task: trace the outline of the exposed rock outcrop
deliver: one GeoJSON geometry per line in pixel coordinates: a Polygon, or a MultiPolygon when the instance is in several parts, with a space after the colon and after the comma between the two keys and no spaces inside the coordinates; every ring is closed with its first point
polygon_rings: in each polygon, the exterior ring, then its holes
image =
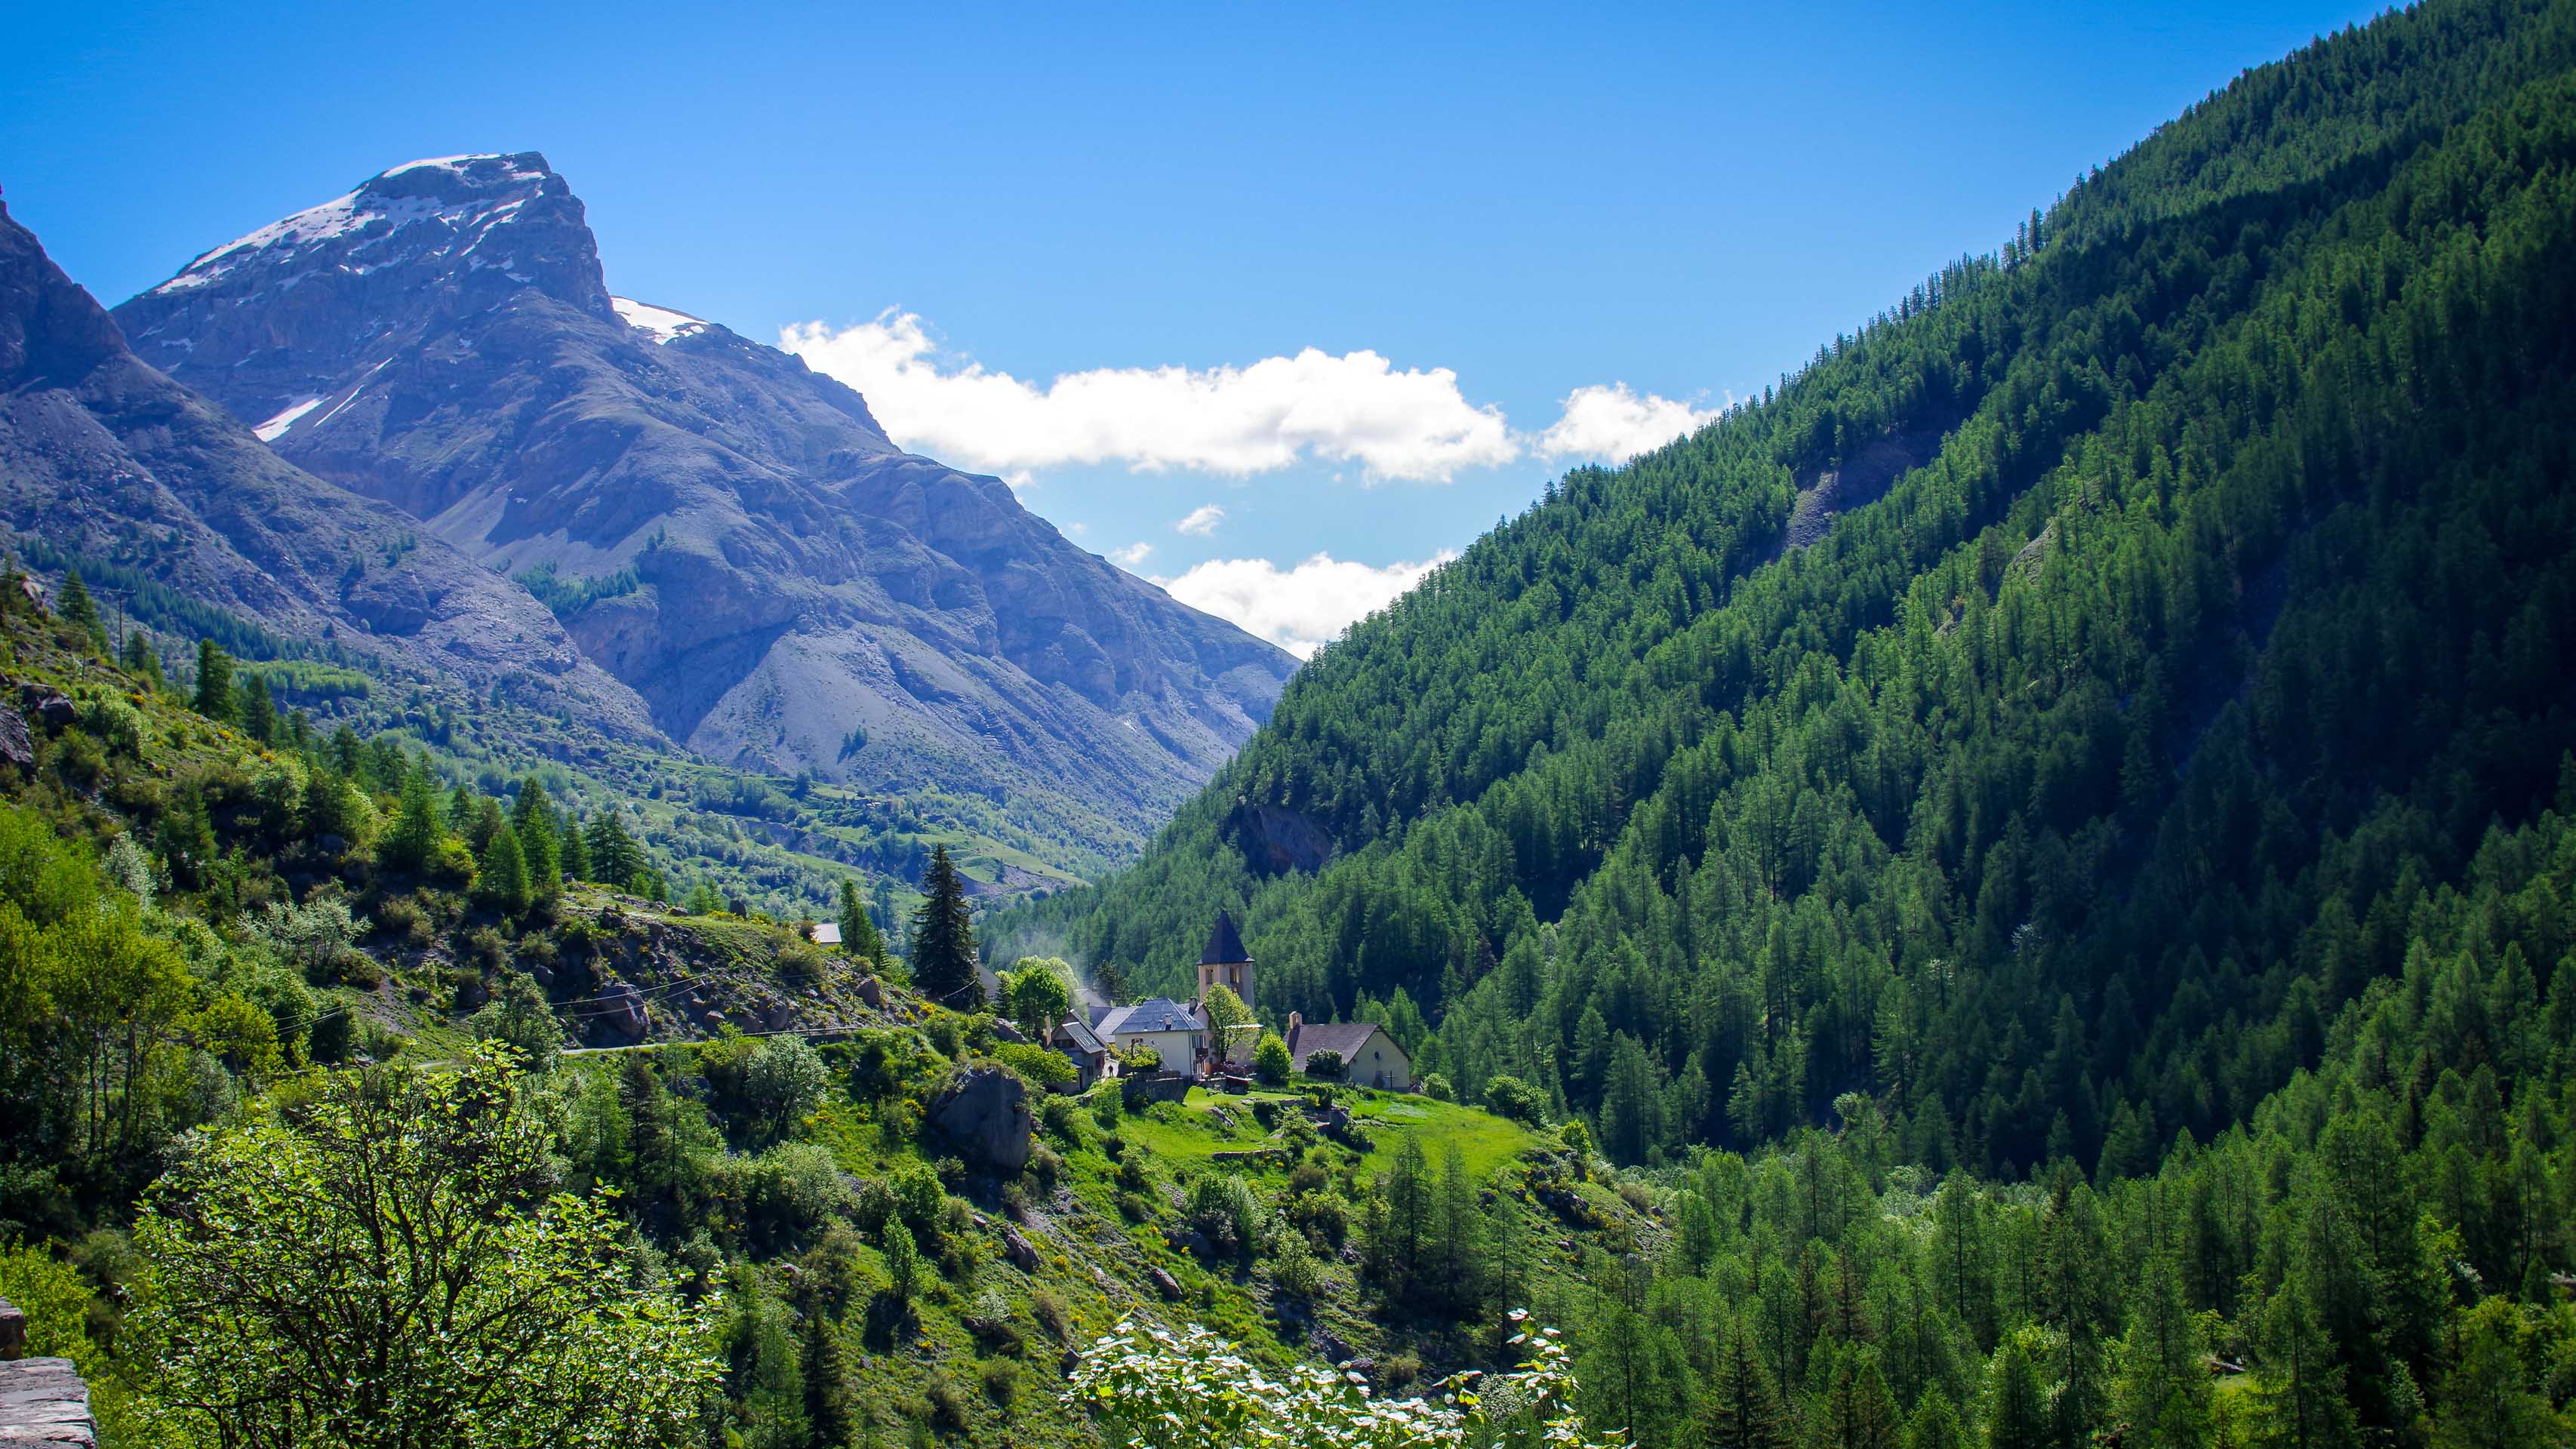
{"type": "Polygon", "coordinates": [[[969,1067],[956,1071],[929,1104],[925,1115],[930,1126],[955,1147],[970,1166],[1003,1177],[1016,1176],[1028,1163],[1033,1122],[1026,1088],[1017,1076],[999,1067],[969,1067]]]}

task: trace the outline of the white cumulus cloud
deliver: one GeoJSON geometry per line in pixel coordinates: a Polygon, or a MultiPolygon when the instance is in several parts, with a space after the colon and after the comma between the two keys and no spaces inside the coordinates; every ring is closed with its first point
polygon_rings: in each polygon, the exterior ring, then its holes
{"type": "Polygon", "coordinates": [[[1400,562],[1380,567],[1339,560],[1321,552],[1284,570],[1266,558],[1220,559],[1199,563],[1175,579],[1157,580],[1176,599],[1268,639],[1303,659],[1337,636],[1348,624],[1388,604],[1423,578],[1432,569],[1458,556],[1444,549],[1432,559],[1416,563],[1400,562]]]}
{"type": "Polygon", "coordinates": [[[1209,536],[1226,516],[1224,508],[1211,504],[1198,507],[1173,525],[1175,531],[1186,535],[1209,536]]]}
{"type": "Polygon", "coordinates": [[[1151,553],[1154,547],[1149,543],[1140,541],[1112,550],[1107,556],[1111,561],[1129,569],[1137,568],[1151,553]]]}
{"type": "Polygon", "coordinates": [[[1719,417],[1719,410],[1696,410],[1690,404],[1649,393],[1640,395],[1623,383],[1577,387],[1563,402],[1561,418],[1534,440],[1535,451],[1551,459],[1584,458],[1617,464],[1696,430],[1719,417]]]}
{"type": "Polygon", "coordinates": [[[1185,468],[1238,477],[1284,469],[1303,456],[1358,464],[1371,478],[1447,482],[1459,469],[1510,462],[1523,451],[1500,409],[1469,402],[1450,368],[1397,370],[1387,358],[1367,349],[1334,356],[1314,347],[1241,366],[1100,368],[1060,375],[1044,386],[967,360],[942,360],[920,316],[890,308],[872,321],[837,329],[818,321],[782,328],[779,345],[862,392],[881,421],[908,447],[999,472],[1074,463],[1122,462],[1140,471],[1185,468]]]}

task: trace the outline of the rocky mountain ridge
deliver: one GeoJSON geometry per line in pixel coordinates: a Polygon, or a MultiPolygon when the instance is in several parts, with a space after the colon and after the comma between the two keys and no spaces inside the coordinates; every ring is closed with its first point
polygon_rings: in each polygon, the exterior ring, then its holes
{"type": "Polygon", "coordinates": [[[642,699],[587,660],[555,618],[523,589],[481,567],[392,508],[313,477],[280,458],[240,423],[134,356],[110,316],[47,257],[36,238],[0,208],[0,526],[69,554],[132,566],[196,600],[258,622],[296,640],[324,642],[371,660],[392,678],[463,687],[487,698],[498,693],[621,738],[650,738],[655,731],[642,699]]]}
{"type": "Polygon", "coordinates": [[[636,690],[665,734],[718,761],[896,790],[924,785],[996,798],[1110,856],[1134,846],[1264,720],[1295,660],[1072,545],[995,479],[964,474],[895,446],[857,393],[786,354],[687,314],[610,295],[580,201],[540,155],[527,153],[414,162],[209,253],[115,312],[145,358],[216,400],[301,467],[402,510],[483,565],[540,583],[584,656],[636,690]]]}

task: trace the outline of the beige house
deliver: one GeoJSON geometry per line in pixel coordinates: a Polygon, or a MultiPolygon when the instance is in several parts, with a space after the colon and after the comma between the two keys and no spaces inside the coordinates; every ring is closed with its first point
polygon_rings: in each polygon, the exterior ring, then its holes
{"type": "Polygon", "coordinates": [[[1299,1013],[1291,1013],[1285,1038],[1294,1071],[1307,1072],[1309,1058],[1317,1051],[1332,1051],[1341,1057],[1345,1079],[1353,1084],[1400,1092],[1416,1090],[1409,1057],[1380,1026],[1374,1023],[1307,1023],[1299,1013]]]}

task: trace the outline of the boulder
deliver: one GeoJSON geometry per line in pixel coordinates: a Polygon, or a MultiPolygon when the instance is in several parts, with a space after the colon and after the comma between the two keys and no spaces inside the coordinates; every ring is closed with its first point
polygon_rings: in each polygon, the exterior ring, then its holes
{"type": "Polygon", "coordinates": [[[648,1028],[648,1019],[641,993],[631,983],[617,982],[604,988],[594,1000],[599,1009],[595,1017],[604,1027],[627,1037],[640,1039],[648,1028]]]}
{"type": "Polygon", "coordinates": [[[0,1299],[0,1360],[15,1360],[21,1355],[25,1341],[27,1322],[24,1312],[15,1305],[4,1299],[0,1299]]]}
{"type": "Polygon", "coordinates": [[[71,699],[60,690],[40,683],[29,683],[21,686],[21,707],[50,730],[58,730],[75,723],[78,713],[77,708],[71,699]]]}
{"type": "Polygon", "coordinates": [[[1165,1269],[1156,1266],[1149,1269],[1149,1277],[1156,1289],[1167,1299],[1177,1301],[1184,1295],[1178,1281],[1165,1269]]]}
{"type": "Polygon", "coordinates": [[[926,1115],[929,1125],[958,1149],[962,1158],[970,1165],[999,1176],[1015,1176],[1024,1169],[1030,1156],[1033,1121],[1026,1087],[1016,1075],[998,1066],[967,1067],[955,1072],[930,1103],[926,1115]]]}
{"type": "Polygon", "coordinates": [[[1000,1040],[1020,1044],[1028,1044],[1029,1038],[1017,1025],[1006,1018],[997,1018],[992,1025],[993,1034],[1000,1040]]]}
{"type": "Polygon", "coordinates": [[[884,1002],[883,984],[874,976],[866,976],[859,981],[856,988],[857,994],[871,1009],[882,1009],[884,1002]]]}
{"type": "Polygon", "coordinates": [[[1038,1255],[1033,1245],[1017,1229],[1005,1226],[1002,1234],[1005,1251],[1010,1261],[1024,1272],[1034,1273],[1038,1265],[1038,1255]]]}
{"type": "Polygon", "coordinates": [[[0,758],[24,770],[33,770],[35,755],[31,733],[24,717],[14,709],[0,705],[0,758]]]}

